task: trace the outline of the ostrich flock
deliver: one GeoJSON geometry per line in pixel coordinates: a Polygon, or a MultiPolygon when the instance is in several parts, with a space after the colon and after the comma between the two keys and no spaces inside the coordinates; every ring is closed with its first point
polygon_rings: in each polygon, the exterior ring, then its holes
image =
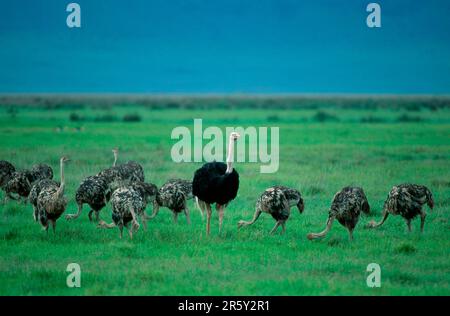
{"type": "MultiPolygon", "coordinates": [[[[212,211],[211,205],[215,204],[219,218],[219,234],[222,228],[225,207],[237,196],[239,185],[239,175],[233,165],[233,157],[235,142],[241,136],[233,131],[230,137],[226,163],[213,161],[205,164],[195,172],[192,180],[171,179],[158,189],[154,184],[145,182],[143,168],[139,163],[132,161],[117,165],[118,149],[113,149],[114,159],[113,165],[95,175],[86,177],[80,184],[74,197],[78,208],[77,214],[66,214],[65,219],[74,220],[81,215],[84,203],[90,206],[88,217],[91,222],[94,215],[97,226],[103,228],[118,228],[122,239],[123,228],[126,227],[131,239],[140,226],[139,220],[147,230],[147,221],[154,218],[158,213],[160,207],[165,207],[171,210],[175,222],[179,213],[183,212],[189,225],[190,219],[187,201],[194,198],[203,217],[206,212],[206,231],[209,236],[212,211]],[[112,222],[108,223],[100,219],[100,212],[109,202],[112,206],[112,222]],[[145,211],[148,203],[153,203],[153,213],[149,216],[145,211]]],[[[65,164],[70,161],[66,156],[60,158],[60,182],[53,180],[53,169],[45,164],[34,165],[31,169],[18,170],[9,162],[0,160],[0,187],[5,193],[5,200],[29,201],[33,208],[33,218],[48,232],[49,225],[55,233],[56,222],[66,210],[65,181],[64,172],[65,164]]],[[[385,222],[389,214],[402,216],[405,220],[409,231],[411,231],[411,221],[418,215],[421,220],[421,231],[423,231],[426,215],[422,207],[425,203],[432,209],[434,205],[431,191],[425,186],[413,184],[401,184],[393,187],[389,193],[383,207],[382,220],[378,223],[371,221],[366,227],[371,228],[379,227],[385,222]]],[[[350,239],[353,239],[353,231],[358,222],[361,213],[370,214],[370,206],[362,188],[349,186],[336,193],[331,203],[325,229],[319,233],[308,233],[307,238],[311,240],[324,237],[330,230],[335,219],[348,230],[350,239]]],[[[239,228],[253,224],[263,212],[270,214],[277,222],[271,231],[272,234],[281,226],[284,234],[286,222],[290,215],[290,208],[296,206],[301,214],[306,206],[300,192],[294,188],[278,185],[266,189],[256,201],[255,212],[251,221],[238,221],[239,228]]]]}

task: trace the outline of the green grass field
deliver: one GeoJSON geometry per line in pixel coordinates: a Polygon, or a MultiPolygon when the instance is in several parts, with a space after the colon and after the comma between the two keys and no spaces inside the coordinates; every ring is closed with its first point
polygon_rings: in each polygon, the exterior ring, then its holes
{"type": "MultiPolygon", "coordinates": [[[[160,106],[119,105],[101,105],[70,101],[72,105],[53,106],[40,100],[34,106],[10,107],[5,99],[0,109],[0,159],[9,160],[20,168],[30,167],[33,163],[46,162],[54,167],[55,177],[59,178],[58,162],[60,155],[68,155],[72,160],[66,167],[68,207],[66,213],[76,213],[74,194],[81,180],[112,164],[111,148],[120,147],[119,161],[136,160],[144,166],[146,179],[159,186],[172,177],[191,178],[201,163],[172,163],[170,150],[175,141],[170,138],[172,128],[183,125],[192,130],[193,118],[203,118],[203,126],[280,126],[280,168],[276,174],[259,174],[259,163],[236,164],[241,179],[238,197],[226,208],[223,235],[218,235],[218,215],[213,212],[212,233],[208,238],[199,212],[190,200],[192,225],[188,226],[182,215],[175,225],[169,210],[161,209],[159,215],[151,221],[147,233],[140,229],[132,241],[125,235],[121,241],[117,229],[101,230],[87,220],[88,206],[77,221],[67,222],[63,217],[58,221],[56,235],[46,234],[32,218],[32,207],[11,201],[0,207],[0,295],[450,295],[450,100],[428,101],[387,99],[381,101],[335,100],[331,98],[310,102],[280,99],[264,102],[268,106],[252,108],[252,102],[261,104],[261,100],[245,100],[245,107],[236,100],[230,107],[227,99],[217,99],[209,108],[207,99],[197,108],[194,100],[179,106],[173,102],[156,102],[160,106]],[[419,233],[419,219],[414,220],[412,233],[408,233],[401,217],[390,217],[382,228],[375,230],[364,229],[364,225],[372,219],[379,220],[384,200],[391,187],[402,182],[423,183],[433,191],[436,206],[428,215],[424,233],[419,233]],[[256,199],[264,189],[275,184],[294,186],[302,192],[306,206],[302,215],[293,207],[285,235],[268,235],[275,221],[264,213],[253,226],[237,231],[237,220],[252,218],[256,199]],[[363,186],[373,210],[373,215],[361,218],[351,243],[345,229],[337,223],[325,239],[312,242],[306,239],[306,233],[324,229],[331,200],[336,191],[347,185],[363,186]],[[66,266],[72,262],[79,263],[82,271],[81,288],[68,288],[66,266]],[[366,266],[373,262],[381,265],[381,288],[368,288],[366,266]],[[126,122],[121,119],[127,114],[137,114],[140,122],[126,122]]],[[[102,211],[102,218],[110,222],[110,205],[102,211]]]]}

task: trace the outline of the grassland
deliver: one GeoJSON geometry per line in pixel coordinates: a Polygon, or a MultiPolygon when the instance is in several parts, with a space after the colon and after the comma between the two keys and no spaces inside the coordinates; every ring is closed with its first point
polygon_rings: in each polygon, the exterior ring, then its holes
{"type": "MultiPolygon", "coordinates": [[[[117,146],[121,149],[120,161],[137,160],[144,166],[146,178],[159,186],[172,177],[191,178],[199,163],[174,164],[170,157],[170,149],[175,141],[170,139],[172,128],[183,125],[192,129],[193,118],[203,118],[203,126],[280,126],[280,168],[277,174],[259,174],[259,164],[244,163],[236,166],[241,178],[239,195],[226,209],[223,234],[218,236],[217,214],[213,215],[212,235],[207,238],[201,217],[190,200],[192,225],[188,227],[183,217],[174,225],[169,210],[165,209],[150,223],[148,232],[140,230],[133,240],[118,238],[118,230],[99,230],[87,219],[87,206],[79,220],[68,222],[62,217],[58,222],[56,235],[46,235],[32,219],[31,206],[10,202],[0,206],[0,295],[333,295],[450,295],[450,101],[446,99],[409,98],[365,99],[328,98],[324,99],[266,98],[232,100],[219,98],[193,99],[139,99],[102,102],[88,99],[53,100],[43,97],[21,100],[1,99],[0,114],[0,158],[11,161],[21,169],[38,162],[51,163],[59,177],[57,166],[59,157],[64,153],[73,159],[67,166],[68,213],[75,213],[74,193],[81,179],[111,165],[112,159],[111,148],[117,146]],[[362,228],[370,219],[379,219],[383,202],[391,187],[402,182],[426,184],[434,193],[436,206],[427,218],[424,234],[420,234],[418,219],[414,223],[413,233],[407,233],[402,218],[392,217],[377,231],[362,228]],[[285,235],[268,235],[275,221],[263,214],[255,225],[237,231],[237,220],[252,218],[256,198],[265,188],[276,183],[298,188],[304,196],[307,207],[302,215],[293,209],[285,235]],[[350,184],[363,186],[373,210],[373,215],[361,218],[352,243],[348,240],[346,230],[337,223],[325,240],[311,242],[306,239],[306,233],[324,228],[330,202],[335,192],[350,184]],[[82,271],[81,288],[67,288],[65,267],[72,262],[80,263],[82,271]],[[382,287],[368,288],[366,266],[372,262],[380,264],[382,271],[382,287]],[[131,115],[133,122],[122,119],[131,115]]],[[[101,212],[104,219],[110,220],[110,205],[101,212]]]]}

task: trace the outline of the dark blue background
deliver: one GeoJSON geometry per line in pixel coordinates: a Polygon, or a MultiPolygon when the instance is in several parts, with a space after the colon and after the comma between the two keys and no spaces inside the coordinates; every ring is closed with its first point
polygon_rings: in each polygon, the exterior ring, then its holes
{"type": "Polygon", "coordinates": [[[450,0],[421,1],[401,0],[378,1],[382,7],[382,29],[369,29],[366,25],[366,5],[372,1],[351,0],[229,0],[155,1],[83,0],[77,1],[82,7],[82,29],[69,29],[66,25],[66,5],[72,1],[52,0],[0,0],[0,92],[101,92],[264,93],[450,93],[450,0]]]}

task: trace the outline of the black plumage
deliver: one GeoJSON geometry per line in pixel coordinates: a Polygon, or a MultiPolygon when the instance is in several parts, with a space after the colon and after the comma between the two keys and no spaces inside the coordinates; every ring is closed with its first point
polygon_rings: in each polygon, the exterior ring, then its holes
{"type": "Polygon", "coordinates": [[[340,224],[347,228],[350,239],[353,239],[353,231],[359,221],[360,213],[362,212],[367,214],[370,213],[370,206],[362,188],[358,187],[344,187],[341,191],[337,192],[334,197],[329,211],[329,215],[325,230],[320,233],[311,233],[307,235],[309,240],[324,237],[331,228],[334,219],[337,219],[340,224]]]}
{"type": "Polygon", "coordinates": [[[274,233],[281,224],[284,234],[285,230],[285,223],[290,215],[290,209],[292,206],[296,206],[301,214],[304,210],[304,201],[299,191],[295,189],[284,186],[274,186],[265,190],[257,200],[255,208],[255,213],[251,221],[240,220],[238,224],[238,228],[245,226],[252,225],[259,217],[261,213],[268,213],[277,221],[271,233],[274,233]]]}
{"type": "Polygon", "coordinates": [[[175,223],[179,213],[184,212],[188,223],[190,223],[189,209],[187,206],[187,201],[193,197],[192,190],[192,182],[187,180],[179,179],[171,179],[166,182],[158,191],[155,199],[153,203],[153,213],[149,218],[154,218],[158,213],[160,207],[168,207],[173,213],[175,223]]]}
{"type": "Polygon", "coordinates": [[[423,205],[427,204],[431,210],[434,206],[433,194],[426,186],[421,185],[404,183],[393,187],[389,193],[384,203],[382,219],[378,224],[373,221],[369,223],[369,227],[373,228],[381,226],[386,220],[389,214],[402,216],[405,220],[409,231],[411,231],[411,220],[420,215],[421,221],[421,231],[423,231],[426,215],[425,211],[423,209],[423,205]]]}
{"type": "Polygon", "coordinates": [[[238,133],[234,132],[230,134],[227,158],[227,163],[213,161],[205,164],[195,172],[193,180],[193,194],[197,199],[198,205],[202,212],[206,209],[207,219],[207,234],[210,234],[211,204],[215,204],[219,214],[219,233],[221,232],[224,210],[230,201],[236,198],[239,187],[239,173],[233,168],[234,152],[234,146],[236,141],[240,136],[238,133]]]}
{"type": "Polygon", "coordinates": [[[236,198],[239,187],[239,174],[234,168],[231,173],[226,174],[227,165],[222,162],[211,162],[205,164],[195,172],[193,182],[193,195],[197,197],[200,200],[209,204],[213,204],[216,203],[220,205],[225,205],[236,198]]]}

